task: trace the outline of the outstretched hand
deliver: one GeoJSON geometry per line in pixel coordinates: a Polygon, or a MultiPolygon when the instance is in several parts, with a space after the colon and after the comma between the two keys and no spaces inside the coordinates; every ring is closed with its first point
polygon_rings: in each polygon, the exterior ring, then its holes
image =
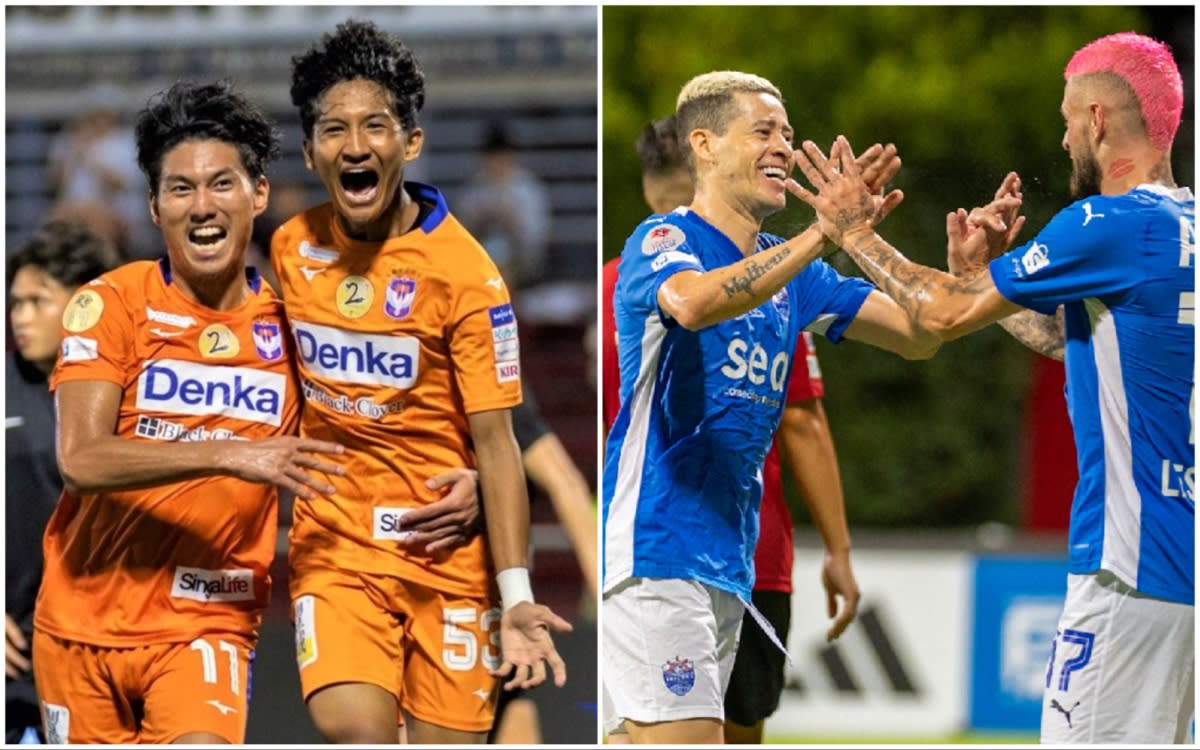
{"type": "Polygon", "coordinates": [[[556,649],[550,635],[550,629],[560,632],[572,632],[573,626],[544,605],[527,602],[519,602],[502,615],[500,629],[502,663],[489,673],[500,678],[512,677],[503,685],[506,690],[533,687],[542,683],[547,677],[546,665],[549,664],[556,687],[563,687],[567,678],[566,665],[556,649]]]}
{"type": "Polygon", "coordinates": [[[1020,177],[1014,172],[1009,172],[994,195],[992,202],[982,207],[976,207],[969,212],[961,208],[947,215],[947,263],[950,273],[959,277],[976,274],[993,259],[1006,252],[1016,239],[1025,222],[1025,217],[1019,214],[1023,201],[1023,196],[1020,191],[1020,177]]]}
{"type": "Polygon", "coordinates": [[[882,219],[903,200],[903,193],[897,189],[882,195],[882,180],[894,174],[899,165],[892,146],[881,151],[881,158],[890,151],[892,159],[878,160],[863,170],[844,136],[838,136],[831,148],[829,158],[811,141],[804,141],[793,157],[796,164],[817,193],[811,192],[790,178],[786,183],[790,192],[813,208],[817,213],[823,233],[830,239],[840,244],[845,233],[857,230],[869,230],[882,219]],[[864,171],[878,184],[874,189],[864,178],[864,171]]]}

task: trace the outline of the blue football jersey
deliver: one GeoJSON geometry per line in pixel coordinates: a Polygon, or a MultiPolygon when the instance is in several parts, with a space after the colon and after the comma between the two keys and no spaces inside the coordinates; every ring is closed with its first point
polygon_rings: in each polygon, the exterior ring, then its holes
{"type": "Polygon", "coordinates": [[[1194,430],[1191,408],[1194,396],[1194,199],[1190,190],[1145,185],[1120,196],[1092,196],[1060,211],[1033,241],[994,260],[989,267],[998,290],[1011,301],[1047,315],[1065,305],[1066,400],[1074,432],[1080,476],[1072,504],[1069,537],[1070,572],[1083,574],[1104,568],[1145,594],[1176,602],[1194,604],[1194,430]]]}
{"type": "MultiPolygon", "coordinates": [[[[604,590],[608,591],[630,576],[695,580],[749,599],[753,581],[753,554],[758,535],[758,512],[762,490],[761,467],[780,420],[798,334],[807,327],[838,342],[873,287],[860,279],[842,277],[822,260],[815,260],[767,302],[739,316],[692,333],[675,322],[657,304],[658,287],[669,277],[684,270],[708,271],[739,262],[744,256],[729,238],[685,207],[669,214],[652,216],[640,225],[625,243],[613,302],[621,383],[621,407],[607,440],[602,495],[604,538],[604,590]]],[[[784,240],[763,233],[757,242],[760,253],[784,240]]]]}

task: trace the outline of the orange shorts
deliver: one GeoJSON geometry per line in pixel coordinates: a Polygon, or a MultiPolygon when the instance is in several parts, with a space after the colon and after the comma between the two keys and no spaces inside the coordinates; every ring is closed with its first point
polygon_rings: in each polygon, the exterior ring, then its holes
{"type": "Polygon", "coordinates": [[[33,665],[48,743],[94,744],[171,743],[187,733],[210,732],[233,744],[243,744],[247,719],[253,640],[240,634],[209,634],[191,641],[124,648],[101,647],[57,638],[36,630],[33,641],[33,665]]]}
{"type": "Polygon", "coordinates": [[[306,700],[319,689],[339,683],[376,684],[396,696],[401,712],[420,720],[442,727],[469,732],[486,732],[493,726],[499,681],[488,673],[500,664],[499,632],[500,610],[487,599],[446,594],[423,585],[388,576],[311,568],[291,571],[290,588],[302,693],[306,700]]]}

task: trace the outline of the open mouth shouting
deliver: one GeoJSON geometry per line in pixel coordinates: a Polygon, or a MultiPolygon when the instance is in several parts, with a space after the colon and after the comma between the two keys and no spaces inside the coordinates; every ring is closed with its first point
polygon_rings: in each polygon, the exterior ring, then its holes
{"type": "Polygon", "coordinates": [[[377,196],[380,180],[378,172],[369,168],[352,168],[340,172],[340,184],[347,203],[353,207],[369,206],[377,196]]]}
{"type": "Polygon", "coordinates": [[[189,243],[203,255],[209,256],[215,254],[221,247],[229,232],[223,227],[212,225],[206,225],[191,229],[188,234],[189,243]]]}

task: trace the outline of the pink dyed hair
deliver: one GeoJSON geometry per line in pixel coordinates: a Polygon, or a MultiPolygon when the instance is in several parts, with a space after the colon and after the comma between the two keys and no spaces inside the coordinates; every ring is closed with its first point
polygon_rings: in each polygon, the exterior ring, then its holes
{"type": "Polygon", "coordinates": [[[1168,45],[1131,31],[1103,37],[1090,43],[1077,51],[1065,68],[1064,78],[1069,79],[1073,76],[1107,72],[1115,74],[1128,83],[1137,96],[1148,137],[1155,148],[1165,151],[1170,149],[1181,119],[1183,100],[1182,79],[1168,45]]]}

